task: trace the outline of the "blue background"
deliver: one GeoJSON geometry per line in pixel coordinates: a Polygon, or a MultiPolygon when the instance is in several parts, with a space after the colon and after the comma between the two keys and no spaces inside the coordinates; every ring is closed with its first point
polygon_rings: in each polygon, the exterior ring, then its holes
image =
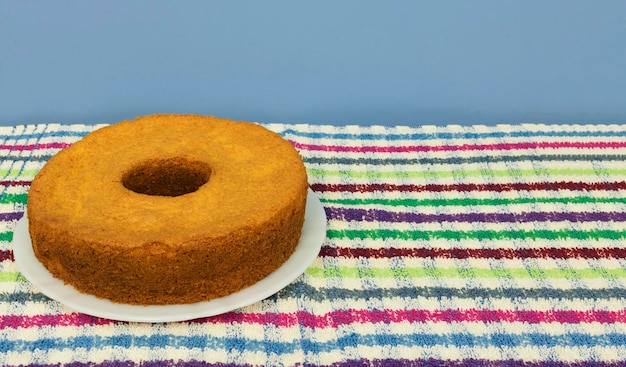
{"type": "Polygon", "coordinates": [[[151,113],[198,113],[259,122],[414,125],[431,124],[486,124],[532,122],[555,123],[626,123],[626,1],[614,1],[328,1],[0,1],[0,125],[32,123],[110,123],[151,113]]]}

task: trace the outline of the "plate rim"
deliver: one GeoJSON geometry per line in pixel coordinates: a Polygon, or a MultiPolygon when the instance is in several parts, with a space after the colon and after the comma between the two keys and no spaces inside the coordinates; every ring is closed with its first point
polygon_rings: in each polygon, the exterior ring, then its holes
{"type": "Polygon", "coordinates": [[[280,291],[301,275],[317,257],[326,238],[327,220],[325,210],[316,194],[309,188],[307,194],[304,223],[301,236],[294,252],[287,261],[276,270],[252,285],[232,294],[207,301],[186,304],[164,305],[138,305],[118,303],[89,294],[79,292],[72,286],[53,276],[34,255],[28,227],[28,219],[26,214],[17,222],[12,243],[14,258],[19,270],[29,282],[36,286],[38,291],[50,298],[76,311],[90,315],[119,321],[136,322],[177,322],[218,315],[256,303],[280,291]]]}

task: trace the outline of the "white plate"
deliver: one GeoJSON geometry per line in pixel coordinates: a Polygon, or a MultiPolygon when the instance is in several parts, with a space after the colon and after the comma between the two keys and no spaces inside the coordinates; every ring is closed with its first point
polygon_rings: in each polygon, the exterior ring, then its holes
{"type": "Polygon", "coordinates": [[[216,315],[249,305],[264,299],[284,288],[304,272],[318,255],[326,235],[326,217],[324,209],[316,195],[309,188],[304,223],[301,237],[294,253],[280,268],[255,284],[236,293],[210,301],[191,304],[173,305],[155,305],[145,306],[115,303],[105,299],[78,292],[75,288],[52,276],[34,255],[29,233],[26,215],[18,222],[14,232],[13,247],[15,260],[22,274],[44,294],[79,312],[91,315],[115,320],[141,322],[167,322],[188,320],[216,315]]]}

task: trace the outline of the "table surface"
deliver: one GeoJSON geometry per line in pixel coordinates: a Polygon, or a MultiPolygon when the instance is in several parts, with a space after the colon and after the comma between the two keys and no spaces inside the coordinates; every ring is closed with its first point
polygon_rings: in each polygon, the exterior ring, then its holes
{"type": "Polygon", "coordinates": [[[436,365],[467,366],[480,364],[494,366],[616,366],[626,361],[626,245],[626,125],[522,125],[411,127],[343,126],[266,124],[291,142],[300,152],[307,167],[310,184],[324,206],[328,221],[326,238],[318,257],[300,277],[275,295],[244,308],[213,317],[170,323],[140,323],[112,321],[79,313],[45,296],[22,276],[13,256],[12,233],[27,204],[27,193],[33,177],[49,158],[98,126],[41,124],[0,128],[0,226],[0,365],[140,366],[303,365],[436,365]]]}

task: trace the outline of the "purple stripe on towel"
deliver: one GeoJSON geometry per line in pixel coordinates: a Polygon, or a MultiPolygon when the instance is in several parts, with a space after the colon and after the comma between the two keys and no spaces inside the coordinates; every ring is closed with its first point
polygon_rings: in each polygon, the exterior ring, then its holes
{"type": "Polygon", "coordinates": [[[325,207],[326,213],[329,219],[349,221],[363,221],[370,222],[374,221],[395,222],[429,223],[450,222],[470,222],[503,223],[548,222],[559,222],[563,221],[576,222],[590,222],[594,221],[603,222],[621,222],[626,221],[626,212],[531,212],[509,213],[471,213],[449,214],[430,214],[407,212],[397,212],[375,209],[360,209],[336,207],[325,207]]]}
{"type": "MultiPolygon", "coordinates": [[[[387,366],[420,367],[472,367],[476,366],[499,367],[616,367],[624,365],[618,362],[584,361],[567,362],[551,361],[525,361],[509,359],[505,360],[468,359],[458,360],[434,359],[435,358],[423,359],[390,358],[386,359],[368,359],[350,360],[324,365],[318,365],[307,363],[296,364],[300,366],[339,367],[368,366],[380,367],[387,366]]],[[[188,361],[176,360],[156,360],[139,362],[129,361],[104,361],[99,363],[87,362],[74,362],[62,365],[65,367],[183,367],[250,367],[250,364],[241,364],[214,362],[214,363],[194,360],[188,361]]],[[[59,364],[30,364],[28,365],[20,365],[20,367],[59,367],[59,364]]],[[[13,364],[5,367],[18,367],[13,364]]]]}
{"type": "Polygon", "coordinates": [[[0,213],[0,221],[14,221],[18,220],[22,218],[24,214],[23,212],[13,212],[9,213],[0,213]]]}

